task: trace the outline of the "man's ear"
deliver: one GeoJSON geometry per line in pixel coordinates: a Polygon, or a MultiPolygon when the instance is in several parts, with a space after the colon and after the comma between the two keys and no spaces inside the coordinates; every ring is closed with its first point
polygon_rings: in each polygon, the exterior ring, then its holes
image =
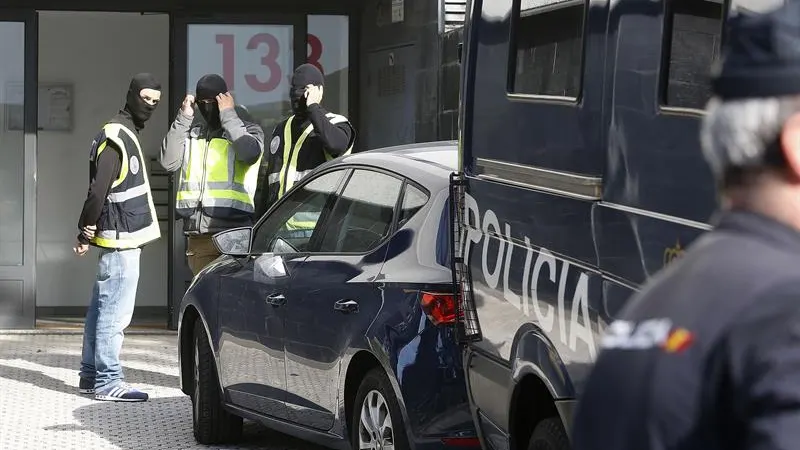
{"type": "Polygon", "coordinates": [[[783,153],[789,169],[795,179],[800,180],[800,113],[795,113],[786,121],[782,130],[780,138],[781,144],[781,149],[783,153]]]}

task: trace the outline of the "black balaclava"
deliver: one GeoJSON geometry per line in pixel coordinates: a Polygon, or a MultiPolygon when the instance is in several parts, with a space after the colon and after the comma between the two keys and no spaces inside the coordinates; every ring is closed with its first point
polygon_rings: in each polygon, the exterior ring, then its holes
{"type": "Polygon", "coordinates": [[[199,112],[208,124],[211,129],[215,130],[221,128],[221,121],[219,111],[219,107],[216,101],[216,97],[220,94],[228,92],[227,84],[222,77],[216,74],[208,74],[199,79],[196,88],[196,102],[199,112]],[[214,100],[209,103],[204,103],[203,100],[214,100]]]}
{"type": "Polygon", "coordinates": [[[296,68],[292,76],[291,82],[290,95],[291,105],[293,113],[297,115],[304,115],[307,109],[306,100],[304,94],[307,85],[311,84],[317,86],[324,86],[324,77],[321,71],[315,66],[311,64],[303,64],[296,68]]]}
{"type": "Polygon", "coordinates": [[[161,85],[154,75],[147,73],[139,73],[132,78],[126,98],[126,104],[124,110],[130,114],[135,126],[139,129],[144,128],[144,123],[149,119],[156,108],[154,105],[150,105],[143,100],[140,94],[142,89],[148,89],[161,90],[161,85]]]}

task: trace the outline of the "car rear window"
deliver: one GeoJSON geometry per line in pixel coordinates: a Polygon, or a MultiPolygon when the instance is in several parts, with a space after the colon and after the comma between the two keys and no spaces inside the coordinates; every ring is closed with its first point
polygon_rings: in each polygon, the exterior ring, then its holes
{"type": "Polygon", "coordinates": [[[450,243],[452,231],[452,227],[450,221],[451,199],[448,197],[444,204],[443,210],[440,221],[436,242],[436,262],[441,265],[450,268],[451,266],[451,247],[450,243]]]}
{"type": "Polygon", "coordinates": [[[398,227],[402,227],[406,223],[426,204],[429,198],[426,193],[412,185],[407,183],[406,186],[400,213],[399,212],[398,227]]]}

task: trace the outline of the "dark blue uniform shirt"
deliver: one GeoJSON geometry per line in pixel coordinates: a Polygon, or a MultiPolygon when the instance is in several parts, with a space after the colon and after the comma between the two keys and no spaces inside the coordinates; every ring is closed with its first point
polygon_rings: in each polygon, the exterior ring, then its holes
{"type": "Polygon", "coordinates": [[[800,449],[800,232],[760,215],[746,212],[728,212],[721,218],[718,227],[699,238],[680,260],[654,277],[634,298],[607,330],[602,341],[602,348],[578,405],[573,425],[574,450],[759,449],[800,449]]]}

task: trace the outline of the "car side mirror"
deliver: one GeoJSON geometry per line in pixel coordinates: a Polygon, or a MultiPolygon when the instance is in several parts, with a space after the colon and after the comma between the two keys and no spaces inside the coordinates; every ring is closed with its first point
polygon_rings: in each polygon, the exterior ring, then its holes
{"type": "Polygon", "coordinates": [[[254,276],[256,281],[269,283],[271,281],[279,280],[289,277],[288,269],[282,256],[269,253],[259,256],[255,261],[254,266],[254,276]]]}
{"type": "Polygon", "coordinates": [[[236,256],[246,256],[250,254],[252,231],[252,227],[241,227],[228,230],[216,234],[211,238],[219,252],[225,255],[236,256]]]}

